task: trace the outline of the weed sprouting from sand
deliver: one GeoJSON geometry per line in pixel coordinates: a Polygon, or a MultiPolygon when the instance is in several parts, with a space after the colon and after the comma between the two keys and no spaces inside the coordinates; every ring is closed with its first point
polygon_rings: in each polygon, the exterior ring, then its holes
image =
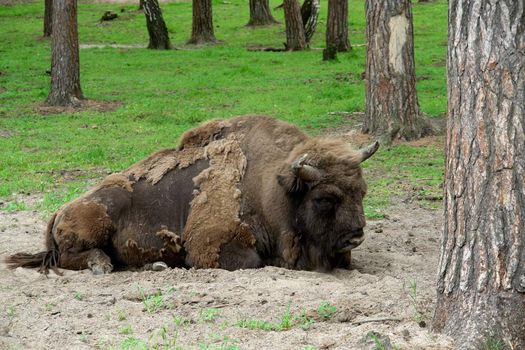
{"type": "Polygon", "coordinates": [[[74,298],[79,301],[82,301],[84,297],[82,293],[77,291],[75,291],[74,294],[74,298]]]}
{"type": "Polygon", "coordinates": [[[410,298],[410,302],[413,310],[413,320],[420,324],[424,322],[424,318],[423,314],[419,311],[417,304],[417,296],[418,298],[417,289],[417,281],[414,279],[409,281],[409,292],[408,294],[410,298]]]}
{"type": "Polygon", "coordinates": [[[327,320],[331,318],[335,313],[337,310],[337,308],[329,303],[330,302],[324,302],[318,307],[317,312],[318,314],[322,319],[327,320]]]}
{"type": "Polygon", "coordinates": [[[148,312],[153,313],[163,309],[168,309],[172,308],[172,305],[165,302],[164,298],[160,289],[158,289],[155,293],[150,295],[146,295],[143,288],[139,284],[137,287],[139,291],[144,308],[148,312]]]}
{"type": "Polygon", "coordinates": [[[215,308],[207,308],[200,311],[200,319],[204,322],[214,322],[216,319],[220,314],[220,310],[215,308]]]}
{"type": "Polygon", "coordinates": [[[125,335],[129,335],[133,333],[132,328],[130,325],[126,325],[128,326],[124,326],[119,329],[119,333],[125,335]]]}

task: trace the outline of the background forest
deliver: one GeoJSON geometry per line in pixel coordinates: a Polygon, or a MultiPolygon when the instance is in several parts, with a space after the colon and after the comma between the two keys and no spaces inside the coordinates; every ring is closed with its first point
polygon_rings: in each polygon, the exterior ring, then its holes
{"type": "MultiPolygon", "coordinates": [[[[81,79],[84,95],[95,102],[87,110],[61,113],[41,106],[49,91],[50,41],[42,38],[43,2],[15,2],[0,7],[0,191],[0,198],[9,199],[1,204],[1,210],[10,211],[32,207],[45,212],[52,212],[60,205],[81,193],[94,181],[109,173],[120,170],[162,147],[173,147],[182,132],[205,120],[245,114],[265,114],[294,123],[312,134],[327,133],[344,135],[358,146],[368,139],[352,130],[360,130],[364,105],[365,25],[364,0],[349,1],[349,34],[352,50],[348,53],[339,53],[335,61],[322,61],[326,21],[326,2],[322,2],[318,25],[309,50],[291,53],[250,51],[255,48],[271,46],[280,47],[285,40],[283,10],[273,10],[273,16],[281,23],[274,26],[251,28],[245,26],[249,18],[247,1],[213,1],[215,34],[220,43],[212,46],[185,45],[191,34],[191,2],[173,2],[160,4],[175,50],[147,50],[148,35],[143,14],[136,4],[98,3],[79,1],[78,16],[81,79]],[[107,9],[116,12],[119,18],[101,23],[100,18],[107,9]],[[42,199],[28,205],[24,194],[43,193],[42,199]],[[115,101],[99,105],[95,101],[115,101]]],[[[424,206],[440,205],[443,162],[443,138],[436,137],[417,142],[398,144],[382,149],[366,165],[370,191],[365,204],[368,218],[381,218],[385,209],[393,198],[420,200],[424,206]]],[[[445,74],[447,1],[413,4],[415,54],[418,96],[422,112],[432,118],[442,118],[446,110],[446,78],[445,74]]],[[[272,10],[280,1],[270,1],[272,10]]]]}

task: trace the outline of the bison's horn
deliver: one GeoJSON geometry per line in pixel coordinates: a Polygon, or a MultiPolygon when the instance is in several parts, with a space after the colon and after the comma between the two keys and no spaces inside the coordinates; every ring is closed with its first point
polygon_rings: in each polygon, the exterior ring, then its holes
{"type": "Polygon", "coordinates": [[[368,146],[360,150],[361,155],[361,159],[360,162],[362,162],[368,159],[369,158],[378,150],[379,146],[379,141],[375,141],[375,142],[368,146]]]}
{"type": "Polygon", "coordinates": [[[305,159],[307,158],[308,154],[304,154],[292,164],[292,170],[295,175],[305,181],[315,181],[321,179],[321,175],[320,171],[316,168],[310,165],[304,164],[305,159]]]}

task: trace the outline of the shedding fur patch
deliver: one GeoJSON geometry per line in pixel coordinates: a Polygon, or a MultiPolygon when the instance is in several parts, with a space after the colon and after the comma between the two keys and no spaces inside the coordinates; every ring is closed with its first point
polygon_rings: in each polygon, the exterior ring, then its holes
{"type": "Polygon", "coordinates": [[[164,176],[167,173],[178,166],[180,169],[185,168],[193,164],[198,160],[204,158],[204,151],[202,148],[190,147],[181,150],[173,149],[168,149],[162,150],[152,155],[146,159],[134,165],[125,171],[123,174],[137,181],[142,178],[144,178],[153,185],[159,182],[164,176]]]}
{"type": "Polygon", "coordinates": [[[219,261],[220,249],[223,244],[236,241],[241,247],[253,248],[255,244],[255,239],[248,226],[242,224],[239,216],[241,199],[239,185],[244,175],[247,163],[246,157],[243,153],[236,135],[232,134],[226,138],[214,141],[205,147],[205,154],[210,162],[210,167],[199,174],[193,180],[197,190],[191,203],[191,211],[184,230],[183,239],[184,247],[187,253],[187,263],[198,268],[215,268],[220,267],[219,261]]]}
{"type": "Polygon", "coordinates": [[[132,187],[133,183],[130,181],[128,177],[120,173],[116,173],[108,176],[104,179],[96,189],[99,189],[111,187],[119,187],[129,192],[133,192],[133,188],[132,187]]]}
{"type": "Polygon", "coordinates": [[[164,226],[161,230],[156,233],[156,235],[164,241],[164,249],[168,249],[174,253],[179,253],[182,248],[182,245],[181,238],[177,233],[170,231],[165,227],[164,226]]]}

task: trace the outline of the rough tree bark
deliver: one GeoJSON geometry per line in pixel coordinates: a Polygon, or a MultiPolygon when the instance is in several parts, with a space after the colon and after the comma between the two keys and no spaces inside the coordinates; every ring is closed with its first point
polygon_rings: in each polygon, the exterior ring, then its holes
{"type": "Polygon", "coordinates": [[[306,43],[309,44],[315,32],[317,26],[320,9],[320,4],[319,0],[305,0],[301,6],[301,15],[304,27],[305,37],[306,43]]]}
{"type": "Polygon", "coordinates": [[[51,79],[51,90],[46,102],[50,105],[59,106],[80,106],[83,96],[80,84],[79,53],[77,23],[77,5],[76,0],[53,0],[53,6],[52,13],[53,17],[52,28],[52,56],[51,79]]]}
{"type": "Polygon", "coordinates": [[[263,26],[270,25],[279,23],[273,18],[271,12],[269,4],[269,0],[249,0],[250,14],[250,19],[247,26],[263,26]]]}
{"type": "Polygon", "coordinates": [[[497,349],[525,349],[525,80],[525,15],[523,2],[512,0],[491,1],[487,0],[449,0],[448,79],[448,114],[445,186],[445,218],[438,277],[438,298],[433,323],[434,330],[445,332],[454,338],[458,349],[489,349],[488,344],[500,344],[497,349]]]}
{"type": "Polygon", "coordinates": [[[381,138],[383,142],[388,144],[394,139],[411,140],[423,136],[431,131],[426,122],[420,115],[420,111],[416,91],[411,0],[386,0],[382,1],[366,0],[366,26],[367,48],[365,73],[366,93],[365,119],[363,125],[363,132],[375,134],[381,138]]]}
{"type": "Polygon", "coordinates": [[[326,41],[326,47],[323,53],[323,60],[335,59],[337,52],[348,52],[351,48],[348,36],[348,0],[328,0],[328,13],[327,18],[326,41]]]}
{"type": "Polygon", "coordinates": [[[141,0],[140,2],[142,5],[146,20],[147,27],[149,35],[149,42],[148,49],[170,49],[171,45],[169,37],[167,28],[163,18],[161,9],[157,0],[141,0]]]}
{"type": "Polygon", "coordinates": [[[301,14],[301,9],[299,4],[297,0],[284,0],[283,4],[285,17],[286,37],[287,40],[285,46],[286,50],[290,51],[301,50],[306,48],[306,41],[304,28],[302,19],[301,14]]]}
{"type": "Polygon", "coordinates": [[[213,21],[212,12],[212,0],[193,0],[192,5],[193,16],[192,21],[192,32],[190,40],[189,39],[188,44],[197,44],[216,43],[217,41],[214,35],[213,21]]]}
{"type": "Polygon", "coordinates": [[[43,29],[43,36],[46,37],[50,37],[52,33],[52,12],[53,0],[44,0],[45,2],[44,20],[43,29]]]}

